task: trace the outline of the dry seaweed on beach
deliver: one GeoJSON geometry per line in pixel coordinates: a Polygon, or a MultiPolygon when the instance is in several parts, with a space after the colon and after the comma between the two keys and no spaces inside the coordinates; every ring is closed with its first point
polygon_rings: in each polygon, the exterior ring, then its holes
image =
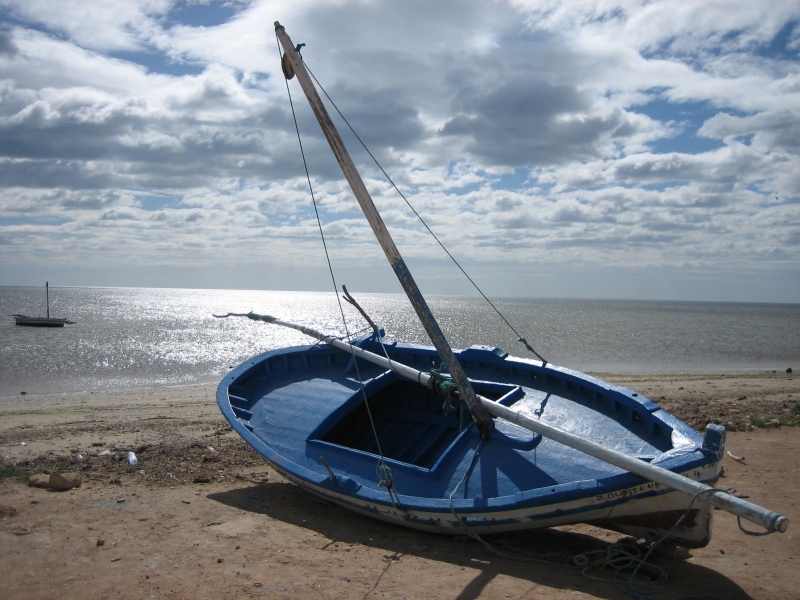
{"type": "Polygon", "coordinates": [[[709,423],[724,425],[728,431],[746,431],[758,427],[800,426],[800,386],[792,373],[774,371],[756,372],[677,374],[602,374],[608,381],[634,389],[650,398],[660,406],[701,433],[709,423]]]}

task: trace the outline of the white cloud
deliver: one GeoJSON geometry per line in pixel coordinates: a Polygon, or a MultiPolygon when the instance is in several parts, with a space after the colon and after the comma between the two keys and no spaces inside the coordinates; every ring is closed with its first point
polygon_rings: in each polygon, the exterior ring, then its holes
{"type": "MultiPolygon", "coordinates": [[[[770,268],[796,274],[799,255],[796,206],[800,190],[800,71],[797,60],[799,7],[787,2],[495,2],[305,1],[288,5],[278,0],[238,4],[219,25],[198,26],[177,22],[184,4],[164,1],[91,3],[30,1],[1,3],[10,19],[0,38],[0,253],[23,265],[72,257],[99,270],[136,261],[152,265],[228,264],[263,259],[281,269],[286,259],[310,266],[319,259],[318,233],[277,57],[272,22],[282,21],[326,89],[433,229],[457,255],[479,265],[512,265],[532,272],[544,265],[583,265],[586,269],[700,266],[721,269],[770,268]],[[59,255],[46,255],[44,238],[59,255]]],[[[383,264],[380,253],[294,80],[292,92],[324,230],[343,264],[383,264]]],[[[341,129],[396,240],[412,260],[424,261],[441,254],[347,131],[341,129]]]]}
{"type": "Polygon", "coordinates": [[[0,5],[17,18],[39,25],[43,25],[56,32],[65,35],[84,48],[100,51],[138,50],[142,48],[142,40],[147,39],[158,26],[158,19],[166,14],[173,3],[171,0],[104,0],[100,2],[81,0],[1,0],[0,5]]]}

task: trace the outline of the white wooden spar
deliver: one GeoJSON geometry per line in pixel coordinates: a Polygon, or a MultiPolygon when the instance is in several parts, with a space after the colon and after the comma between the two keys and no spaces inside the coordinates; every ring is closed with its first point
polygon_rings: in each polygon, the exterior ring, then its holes
{"type": "Polygon", "coordinates": [[[284,58],[288,61],[302,88],[328,142],[357,200],[407,296],[452,378],[479,429],[482,438],[486,440],[493,425],[492,419],[478,401],[475,392],[454,355],[441,329],[435,319],[391,237],[366,188],[344,144],[327,112],[293,43],[277,20],[274,24],[277,37],[285,51],[284,58]]]}
{"type": "MultiPolygon", "coordinates": [[[[477,394],[478,401],[487,412],[569,447],[652,481],[692,496],[705,492],[696,499],[700,502],[706,502],[761,526],[770,532],[785,532],[790,522],[786,517],[717,489],[619,451],[608,448],[590,440],[531,418],[512,408],[501,405],[477,394]]],[[[432,376],[401,363],[396,362],[305,326],[286,322],[267,315],[230,313],[223,316],[242,316],[294,329],[314,338],[415,381],[426,387],[432,376]]]]}

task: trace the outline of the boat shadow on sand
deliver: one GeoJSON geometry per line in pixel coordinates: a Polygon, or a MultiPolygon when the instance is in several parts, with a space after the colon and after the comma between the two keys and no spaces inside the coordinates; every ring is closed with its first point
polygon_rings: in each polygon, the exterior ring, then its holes
{"type": "MultiPolygon", "coordinates": [[[[455,597],[459,600],[471,600],[480,597],[493,580],[503,576],[530,582],[533,594],[543,592],[538,586],[567,591],[578,591],[591,597],[610,599],[628,597],[610,581],[594,581],[581,575],[579,570],[532,562],[513,560],[496,555],[466,536],[453,537],[418,531],[386,523],[360,515],[322,500],[285,481],[270,481],[221,492],[207,494],[207,498],[233,508],[260,515],[317,533],[330,540],[319,549],[324,550],[335,543],[356,544],[381,551],[389,566],[405,556],[446,563],[479,572],[455,597]]],[[[605,550],[613,543],[585,533],[594,529],[586,525],[573,526],[493,535],[484,537],[497,551],[514,556],[524,556],[566,565],[570,564],[573,556],[594,550],[605,550]]],[[[657,585],[658,597],[670,598],[711,594],[731,600],[748,600],[752,597],[729,578],[711,569],[686,561],[692,556],[680,548],[675,558],[659,560],[658,565],[667,573],[669,580],[657,585]]],[[[593,574],[611,578],[612,571],[593,574]]],[[[613,534],[607,537],[615,540],[623,537],[613,534]]]]}

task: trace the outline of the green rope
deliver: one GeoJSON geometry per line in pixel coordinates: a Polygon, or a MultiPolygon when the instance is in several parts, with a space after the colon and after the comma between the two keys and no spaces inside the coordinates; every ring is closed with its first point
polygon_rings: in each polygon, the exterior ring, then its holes
{"type": "MultiPolygon", "coordinates": [[[[468,528],[464,518],[459,517],[455,510],[454,499],[458,491],[475,467],[483,442],[479,441],[467,468],[449,496],[450,511],[465,535],[480,543],[491,553],[510,560],[529,562],[565,568],[580,569],[582,574],[589,579],[612,582],[618,588],[638,600],[646,600],[645,596],[651,596],[657,592],[656,585],[667,581],[667,574],[663,569],[647,562],[656,549],[672,535],[689,514],[694,503],[701,496],[723,491],[715,488],[704,490],[694,495],[686,510],[669,531],[656,541],[642,546],[620,543],[615,544],[604,550],[591,551],[575,556],[572,564],[558,563],[526,556],[512,556],[499,551],[480,536],[468,528]],[[590,575],[589,570],[613,569],[613,577],[609,579],[590,575]],[[626,571],[632,571],[627,581],[620,581],[619,576],[626,571]],[[641,581],[634,581],[640,572],[644,573],[641,581]],[[642,548],[648,549],[642,557],[642,548]],[[596,554],[598,559],[591,560],[596,554]]],[[[716,596],[708,595],[695,598],[705,598],[713,600],[725,600],[716,596]]]]}
{"type": "Polygon", "coordinates": [[[456,397],[457,387],[453,381],[443,376],[441,372],[442,366],[438,369],[430,369],[430,377],[427,383],[428,389],[445,398],[442,409],[447,417],[454,408],[453,403],[461,401],[456,397]]]}
{"type": "Polygon", "coordinates": [[[667,580],[667,574],[659,567],[650,563],[644,563],[642,559],[642,550],[637,546],[628,542],[623,541],[611,545],[603,549],[585,552],[574,556],[573,561],[575,565],[581,568],[582,575],[588,579],[599,581],[614,582],[616,578],[616,572],[620,570],[633,569],[641,570],[642,567],[655,574],[655,578],[650,580],[650,584],[662,583],[667,580]],[[615,575],[609,578],[590,575],[591,571],[602,571],[607,569],[615,571],[615,575]]]}

